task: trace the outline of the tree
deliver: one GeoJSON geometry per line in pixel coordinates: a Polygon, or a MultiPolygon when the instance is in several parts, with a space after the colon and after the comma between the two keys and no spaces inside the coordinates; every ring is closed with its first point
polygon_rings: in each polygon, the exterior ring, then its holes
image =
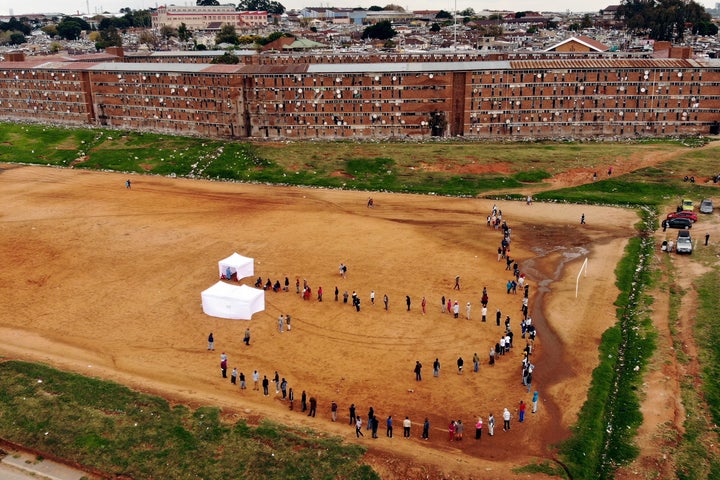
{"type": "Polygon", "coordinates": [[[473,8],[467,8],[459,12],[459,15],[466,17],[473,17],[475,16],[475,12],[473,8]]]}
{"type": "Polygon", "coordinates": [[[20,32],[15,32],[10,35],[10,37],[9,41],[10,45],[20,45],[26,42],[26,38],[24,34],[20,32]]]}
{"type": "Polygon", "coordinates": [[[115,46],[122,47],[122,39],[118,31],[115,27],[111,27],[104,30],[99,30],[99,39],[96,41],[95,46],[97,50],[103,50],[108,47],[115,46]]]}
{"type": "Polygon", "coordinates": [[[568,28],[571,31],[575,32],[579,31],[581,27],[579,23],[575,22],[571,24],[570,24],[568,28]]]}
{"type": "Polygon", "coordinates": [[[384,7],[383,8],[384,11],[388,11],[405,12],[405,9],[401,6],[394,4],[389,4],[384,7]]]}
{"type": "Polygon", "coordinates": [[[397,33],[392,27],[392,25],[390,21],[385,20],[372,25],[365,28],[362,34],[362,38],[365,39],[369,38],[373,39],[386,40],[394,37],[397,33]]]}
{"type": "Polygon", "coordinates": [[[441,29],[440,25],[436,22],[432,23],[429,29],[429,31],[435,33],[435,32],[439,32],[441,29]]]}
{"type": "Polygon", "coordinates": [[[616,18],[622,20],[626,28],[630,31],[637,34],[645,34],[654,40],[675,41],[682,41],[688,24],[693,31],[696,25],[711,21],[711,17],[704,8],[693,0],[686,1],[682,0],[624,0],[617,11],[616,18]]]}
{"type": "Polygon", "coordinates": [[[372,6],[368,8],[368,11],[383,11],[383,7],[377,6],[372,6]]]}
{"type": "Polygon", "coordinates": [[[83,19],[76,17],[65,17],[57,26],[58,35],[62,38],[68,40],[78,40],[83,30],[91,30],[90,25],[83,19]]]}
{"type": "Polygon", "coordinates": [[[453,18],[452,14],[444,10],[440,10],[436,15],[435,18],[438,19],[451,19],[453,18]]]}
{"type": "Polygon", "coordinates": [[[178,28],[178,37],[181,41],[186,42],[192,37],[191,33],[188,29],[185,23],[183,21],[178,28]]]}
{"type": "Polygon", "coordinates": [[[242,11],[266,11],[271,14],[280,15],[284,13],[286,9],[281,3],[271,0],[243,0],[237,5],[237,10],[242,11]]]}
{"type": "Polygon", "coordinates": [[[220,4],[218,0],[197,0],[196,3],[197,6],[219,6],[220,4]]]}
{"type": "Polygon", "coordinates": [[[239,43],[238,35],[237,35],[235,27],[232,25],[223,25],[220,30],[216,36],[215,40],[216,44],[226,43],[234,45],[238,45],[239,43]]]}
{"type": "Polygon", "coordinates": [[[583,29],[587,29],[592,27],[593,23],[592,19],[589,14],[585,14],[582,19],[580,26],[583,29]]]}
{"type": "Polygon", "coordinates": [[[172,37],[176,37],[177,35],[177,30],[174,28],[168,25],[163,25],[160,29],[160,34],[163,39],[167,40],[172,37]]]}
{"type": "Polygon", "coordinates": [[[237,56],[231,53],[226,52],[219,57],[217,57],[210,62],[213,64],[239,64],[240,60],[237,56]]]}
{"type": "Polygon", "coordinates": [[[47,25],[41,28],[41,30],[47,35],[52,38],[58,35],[57,26],[55,25],[47,25]]]}

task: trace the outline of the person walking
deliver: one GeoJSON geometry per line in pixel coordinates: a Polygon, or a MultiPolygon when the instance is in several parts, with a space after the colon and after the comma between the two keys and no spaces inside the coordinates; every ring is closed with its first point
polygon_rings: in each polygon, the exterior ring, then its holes
{"type": "Polygon", "coordinates": [[[583,212],[581,215],[581,219],[580,223],[583,224],[585,224],[585,216],[583,212]]]}
{"type": "Polygon", "coordinates": [[[404,438],[410,438],[411,422],[411,421],[407,415],[406,417],[403,421],[403,434],[404,438]]]}
{"type": "Polygon", "coordinates": [[[388,311],[389,305],[389,299],[387,294],[384,294],[383,299],[384,307],[385,311],[388,311]]]}
{"type": "Polygon", "coordinates": [[[710,234],[708,233],[705,234],[705,238],[704,245],[707,246],[708,246],[710,234]]]}
{"type": "Polygon", "coordinates": [[[338,407],[337,403],[333,400],[331,403],[331,418],[332,422],[335,422],[337,419],[337,413],[338,407]]]}
{"type": "Polygon", "coordinates": [[[388,416],[387,420],[386,421],[386,436],[390,438],[394,437],[393,436],[393,421],[392,416],[388,416]]]}
{"type": "Polygon", "coordinates": [[[456,423],[455,430],[455,437],[456,441],[461,441],[463,438],[464,430],[464,426],[461,420],[459,418],[456,423]]]}
{"type": "Polygon", "coordinates": [[[455,431],[456,425],[454,420],[449,421],[448,429],[449,441],[454,441],[455,435],[455,431]]]}
{"type": "Polygon", "coordinates": [[[445,313],[446,311],[446,299],[444,295],[443,295],[441,299],[441,313],[445,313]]]}
{"type": "Polygon", "coordinates": [[[409,295],[406,295],[406,299],[407,311],[410,311],[411,307],[411,299],[409,295]]]}
{"type": "Polygon", "coordinates": [[[374,305],[375,303],[375,294],[374,290],[371,290],[370,297],[371,304],[374,305]]]}
{"type": "Polygon", "coordinates": [[[250,329],[248,328],[246,328],[244,335],[243,341],[248,347],[250,344],[250,329]]]}
{"type": "Polygon", "coordinates": [[[463,367],[464,365],[464,360],[460,356],[457,360],[458,373],[459,375],[462,374],[463,367]]]}
{"type": "Polygon", "coordinates": [[[488,435],[490,436],[494,436],[494,432],[495,420],[493,415],[492,412],[489,414],[488,421],[488,435]]]}
{"type": "Polygon", "coordinates": [[[208,337],[208,345],[207,349],[210,351],[214,351],[214,337],[212,332],[211,331],[208,337]]]}
{"type": "Polygon", "coordinates": [[[361,437],[365,437],[362,431],[362,420],[360,416],[357,416],[355,423],[356,431],[356,436],[357,438],[361,437]]]}
{"type": "Polygon", "coordinates": [[[486,322],[487,318],[487,310],[488,312],[487,306],[483,306],[481,312],[481,320],[482,322],[486,322]]]}
{"type": "Polygon", "coordinates": [[[422,379],[421,373],[422,367],[422,365],[419,360],[415,362],[417,363],[416,364],[414,369],[416,380],[417,381],[421,381],[422,379]]]}
{"type": "Polygon", "coordinates": [[[476,423],[475,428],[475,438],[476,440],[480,440],[482,435],[482,431],[483,423],[481,416],[476,423]]]}
{"type": "Polygon", "coordinates": [[[291,330],[291,318],[289,314],[286,314],[285,319],[287,330],[289,333],[291,330]]]}
{"type": "Polygon", "coordinates": [[[429,439],[429,435],[430,423],[428,417],[426,417],[423,424],[422,437],[422,439],[427,440],[429,439]]]}
{"type": "Polygon", "coordinates": [[[473,370],[476,374],[479,370],[480,362],[480,359],[477,353],[474,353],[473,360],[473,370]]]}
{"type": "Polygon", "coordinates": [[[438,358],[437,357],[433,363],[433,376],[435,377],[439,377],[440,369],[440,363],[438,358]]]}
{"type": "Polygon", "coordinates": [[[281,314],[278,319],[278,329],[279,333],[282,333],[284,331],[284,327],[285,319],[283,315],[281,314]]]}
{"type": "Polygon", "coordinates": [[[458,301],[455,301],[453,305],[453,312],[454,318],[459,318],[459,305],[458,301]]]}
{"type": "Polygon", "coordinates": [[[318,302],[322,302],[323,294],[323,290],[321,286],[319,286],[317,292],[317,298],[318,302]]]}
{"type": "Polygon", "coordinates": [[[456,275],[455,279],[455,283],[453,289],[456,290],[460,290],[460,276],[458,275],[456,275]]]}
{"type": "Polygon", "coordinates": [[[425,315],[426,313],[426,298],[423,296],[421,300],[421,305],[422,315],[425,315]]]}
{"type": "Polygon", "coordinates": [[[508,408],[504,408],[503,415],[503,431],[508,431],[510,430],[510,426],[511,414],[508,408]]]}
{"type": "Polygon", "coordinates": [[[126,189],[131,189],[131,180],[129,179],[127,179],[125,183],[126,187],[126,189]]]}
{"type": "Polygon", "coordinates": [[[466,307],[466,316],[467,320],[471,320],[471,303],[469,302],[467,302],[466,307]]]}

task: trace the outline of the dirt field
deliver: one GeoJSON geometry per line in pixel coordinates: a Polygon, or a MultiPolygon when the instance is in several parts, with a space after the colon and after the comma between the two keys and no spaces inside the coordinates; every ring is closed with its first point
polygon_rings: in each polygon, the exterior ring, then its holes
{"type": "Polygon", "coordinates": [[[381,420],[380,439],[371,439],[368,431],[359,441],[371,448],[366,460],[385,478],[508,478],[510,468],[549,456],[553,444],[565,438],[586,395],[601,333],[615,321],[613,302],[617,295],[613,271],[637,218],[635,212],[601,207],[497,202],[512,231],[511,254],[529,278],[531,315],[539,331],[532,360],[536,367],[532,389],[540,391],[540,411],[518,424],[515,411],[521,399],[529,404],[532,396],[521,384],[520,294],[506,295],[505,284],[511,276],[496,254],[503,233],[485,226],[494,201],[374,193],[375,208],[366,208],[368,193],[218,183],[133,175],[132,189],[126,189],[124,175],[0,164],[0,294],[4,312],[0,325],[0,356],[46,362],[61,368],[106,378],[192,405],[213,404],[252,421],[265,417],[340,435],[354,443],[355,431],[348,424],[348,406],[354,402],[364,420],[371,405],[381,420]],[[234,252],[255,258],[255,277],[292,280],[290,293],[266,292],[266,310],[247,322],[207,317],[201,310],[200,293],[218,280],[217,261],[234,252]],[[251,373],[256,369],[270,379],[276,370],[289,381],[298,401],[303,390],[319,400],[316,419],[292,410],[271,391],[269,399],[252,390],[251,373]],[[516,348],[491,367],[486,354],[504,329],[495,325],[496,308],[511,316],[516,348]],[[250,387],[244,392],[220,377],[219,355],[227,351],[230,366],[246,374],[250,387]],[[474,440],[474,425],[479,415],[486,422],[490,411],[496,416],[496,436],[474,440]],[[461,419],[466,426],[463,442],[447,441],[449,419],[461,419]],[[460,320],[439,310],[442,295],[460,301],[460,320]],[[312,301],[304,301],[294,291],[295,278],[306,279],[314,292],[312,301]],[[343,291],[357,291],[362,303],[360,313],[341,302],[343,291]],[[480,322],[480,296],[485,285],[489,293],[488,323],[480,322]],[[581,277],[579,296],[575,299],[575,281],[583,258],[590,258],[587,276],[581,277]],[[292,315],[292,332],[278,333],[277,320],[279,314],[292,315]],[[503,433],[501,413],[505,406],[514,413],[511,431],[503,433]],[[403,440],[401,424],[406,415],[413,421],[411,440],[403,440]],[[385,438],[384,418],[395,418],[395,439],[385,438]],[[420,440],[422,420],[427,416],[432,426],[429,441],[420,440]],[[330,422],[330,401],[340,404],[338,423],[330,422]],[[423,380],[416,383],[413,372],[416,359],[423,363],[423,380]],[[443,367],[439,378],[432,377],[432,363],[437,356],[443,367]],[[241,343],[246,326],[253,332],[250,348],[241,343]],[[472,373],[473,353],[481,355],[480,372],[472,373]],[[455,362],[460,355],[465,361],[465,373],[458,376],[455,362]],[[216,350],[208,353],[206,338],[213,331],[216,350]],[[348,265],[347,279],[338,276],[339,263],[348,265]],[[472,303],[472,320],[464,319],[466,302],[472,303]],[[314,298],[319,285],[325,291],[323,303],[314,298]],[[390,296],[389,312],[382,309],[383,294],[390,296]],[[455,275],[461,276],[461,291],[453,291],[455,275]],[[427,298],[427,314],[421,314],[421,297],[427,298]],[[341,290],[340,302],[333,301],[335,285],[341,290]],[[405,307],[405,295],[412,297],[411,312],[405,307]],[[374,307],[369,301],[372,289],[377,293],[374,307]],[[582,212],[588,223],[579,225],[582,212]]]}

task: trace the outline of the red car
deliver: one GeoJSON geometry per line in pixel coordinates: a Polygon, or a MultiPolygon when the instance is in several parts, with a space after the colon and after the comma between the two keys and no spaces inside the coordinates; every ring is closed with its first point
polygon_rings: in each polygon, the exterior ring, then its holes
{"type": "Polygon", "coordinates": [[[674,218],[685,218],[689,219],[694,222],[696,222],[698,217],[696,213],[692,211],[684,210],[682,211],[669,213],[667,216],[667,220],[674,218]]]}

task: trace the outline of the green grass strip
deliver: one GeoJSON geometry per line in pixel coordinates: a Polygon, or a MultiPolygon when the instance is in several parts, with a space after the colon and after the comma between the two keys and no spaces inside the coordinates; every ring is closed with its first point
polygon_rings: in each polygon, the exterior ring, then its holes
{"type": "Polygon", "coordinates": [[[221,410],[210,406],[191,410],[184,406],[172,406],[164,399],[136,392],[117,384],[57,370],[44,365],[15,361],[0,362],[0,433],[7,440],[118,476],[147,479],[173,479],[196,478],[224,480],[230,478],[274,479],[329,479],[368,480],[380,478],[370,467],[359,463],[365,451],[362,446],[346,444],[339,438],[285,427],[266,421],[255,427],[248,426],[243,419],[233,424],[223,419],[221,410]]]}

